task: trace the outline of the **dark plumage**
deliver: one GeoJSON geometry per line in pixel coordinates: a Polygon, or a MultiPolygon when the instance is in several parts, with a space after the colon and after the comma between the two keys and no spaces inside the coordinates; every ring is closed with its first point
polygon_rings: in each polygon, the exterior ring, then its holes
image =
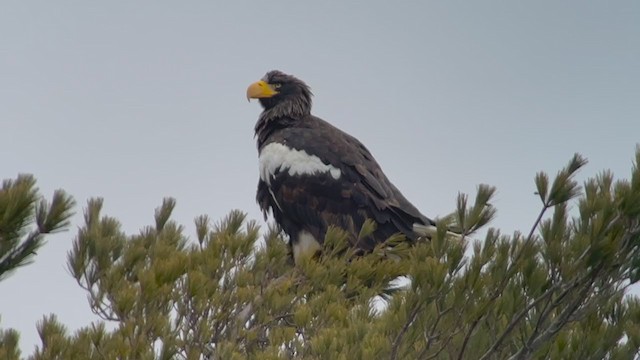
{"type": "Polygon", "coordinates": [[[351,236],[352,244],[365,252],[371,251],[378,243],[399,232],[412,242],[433,228],[434,222],[419,212],[388,179],[368,149],[355,138],[317,117],[311,115],[312,94],[309,88],[303,81],[279,71],[270,71],[262,80],[251,85],[247,91],[248,98],[258,98],[264,109],[255,127],[255,131],[260,159],[260,179],[257,192],[257,201],[265,215],[270,210],[279,226],[289,235],[294,260],[302,254],[320,249],[313,241],[322,243],[328,227],[332,225],[345,229],[351,236]],[[377,223],[377,229],[371,236],[356,243],[357,236],[364,222],[368,217],[377,223]]]}

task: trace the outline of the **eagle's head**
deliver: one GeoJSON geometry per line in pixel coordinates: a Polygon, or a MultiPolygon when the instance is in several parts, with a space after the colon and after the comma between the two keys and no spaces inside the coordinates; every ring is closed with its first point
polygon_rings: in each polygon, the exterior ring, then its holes
{"type": "Polygon", "coordinates": [[[295,77],[276,70],[269,72],[260,80],[250,85],[247,90],[247,99],[258,99],[264,110],[264,115],[271,117],[279,117],[283,116],[294,117],[304,116],[310,114],[312,102],[312,94],[308,85],[295,77]]]}

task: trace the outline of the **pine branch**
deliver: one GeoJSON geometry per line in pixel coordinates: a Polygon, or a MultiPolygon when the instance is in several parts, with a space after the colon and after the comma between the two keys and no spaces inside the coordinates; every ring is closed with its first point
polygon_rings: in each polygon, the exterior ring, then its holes
{"type": "Polygon", "coordinates": [[[524,309],[517,314],[494,343],[480,359],[481,360],[485,360],[489,358],[494,352],[496,352],[504,340],[510,335],[513,330],[520,322],[530,310],[546,299],[549,299],[557,287],[552,286],[540,296],[532,302],[524,309]]]}
{"type": "Polygon", "coordinates": [[[397,359],[398,354],[398,350],[401,344],[401,342],[405,334],[413,323],[422,307],[423,303],[418,303],[412,310],[407,320],[396,337],[393,343],[391,351],[390,359],[393,360],[397,359]]]}
{"type": "Polygon", "coordinates": [[[41,232],[38,230],[33,230],[21,244],[10,252],[2,256],[2,260],[0,260],[0,280],[6,277],[14,270],[19,267],[27,265],[32,262],[31,257],[35,256],[37,251],[44,243],[44,239],[41,232]]]}
{"type": "MultiPolygon", "coordinates": [[[[533,333],[525,345],[515,354],[507,360],[524,360],[530,358],[530,355],[541,346],[555,336],[569,321],[571,316],[580,306],[584,301],[601,267],[599,267],[588,274],[589,280],[582,285],[582,289],[569,304],[564,309],[547,328],[543,333],[537,336],[533,333]]],[[[576,288],[576,286],[572,286],[565,290],[561,297],[564,297],[572,288],[576,288]]],[[[580,280],[575,283],[579,287],[580,280]]],[[[550,307],[554,308],[555,306],[550,307]]]]}

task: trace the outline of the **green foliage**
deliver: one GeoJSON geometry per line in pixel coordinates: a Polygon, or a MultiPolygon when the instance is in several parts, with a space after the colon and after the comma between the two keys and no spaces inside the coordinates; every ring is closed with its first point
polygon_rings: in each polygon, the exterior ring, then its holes
{"type": "Polygon", "coordinates": [[[35,179],[29,175],[20,175],[14,180],[5,180],[0,191],[0,281],[17,268],[30,263],[37,250],[44,244],[44,234],[52,233],[63,230],[68,226],[74,204],[73,199],[61,190],[55,191],[51,202],[39,196],[35,179]]]}
{"type": "MultiPolygon", "coordinates": [[[[460,194],[457,211],[440,222],[434,239],[410,247],[395,236],[366,256],[354,256],[343,230],[333,229],[327,234],[322,255],[292,266],[286,244],[275,229],[269,229],[261,240],[257,225],[236,210],[215,225],[204,215],[195,219],[195,238],[190,240],[170,218],[176,202],[169,198],[156,210],[155,224],[134,235],[125,235],[116,219],[101,215],[102,199],[90,200],[85,211],[85,223],[79,231],[68,257],[69,270],[80,286],[87,291],[90,308],[104,320],[70,335],[54,316],[46,317],[37,325],[43,343],[30,359],[80,358],[85,359],[351,359],[374,358],[405,359],[634,359],[640,348],[640,299],[624,293],[640,276],[640,148],[630,180],[615,180],[608,171],[586,181],[582,189],[573,177],[587,162],[577,154],[551,182],[546,174],[538,173],[535,182],[541,202],[540,214],[526,233],[503,234],[497,229],[487,229],[484,240],[471,240],[471,235],[495,217],[495,209],[489,205],[495,189],[480,185],[474,202],[460,194]],[[403,287],[396,282],[400,275],[411,280],[403,287]],[[459,228],[462,236],[453,236],[447,229],[459,228]]],[[[0,340],[0,357],[16,358],[14,334],[6,331],[0,340]]],[[[373,223],[364,225],[361,237],[373,230],[373,223]]]]}
{"type": "Polygon", "coordinates": [[[7,330],[0,330],[0,359],[13,360],[18,360],[20,357],[19,340],[19,336],[18,332],[12,329],[7,330]]]}
{"type": "MultiPolygon", "coordinates": [[[[72,215],[72,209],[75,204],[72,198],[61,190],[56,190],[50,203],[39,195],[35,179],[29,175],[20,175],[14,180],[4,180],[0,189],[0,280],[4,279],[19,267],[31,263],[36,252],[44,243],[44,235],[64,230],[69,224],[69,220],[72,215]]],[[[20,359],[19,340],[19,334],[14,330],[0,330],[0,359],[20,359]]]]}

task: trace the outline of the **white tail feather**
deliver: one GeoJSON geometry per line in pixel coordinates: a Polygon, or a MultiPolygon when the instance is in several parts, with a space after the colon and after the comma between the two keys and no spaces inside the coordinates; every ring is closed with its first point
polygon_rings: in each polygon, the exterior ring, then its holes
{"type": "MultiPolygon", "coordinates": [[[[437,232],[437,227],[432,225],[426,225],[418,223],[414,223],[413,226],[413,231],[420,236],[429,237],[429,238],[434,236],[437,232]]],[[[447,231],[446,235],[456,238],[461,238],[461,235],[457,233],[451,231],[447,231]]]]}
{"type": "Polygon", "coordinates": [[[432,237],[437,232],[437,228],[435,226],[431,225],[426,225],[418,223],[414,223],[413,226],[413,231],[419,235],[420,236],[432,237]]]}

